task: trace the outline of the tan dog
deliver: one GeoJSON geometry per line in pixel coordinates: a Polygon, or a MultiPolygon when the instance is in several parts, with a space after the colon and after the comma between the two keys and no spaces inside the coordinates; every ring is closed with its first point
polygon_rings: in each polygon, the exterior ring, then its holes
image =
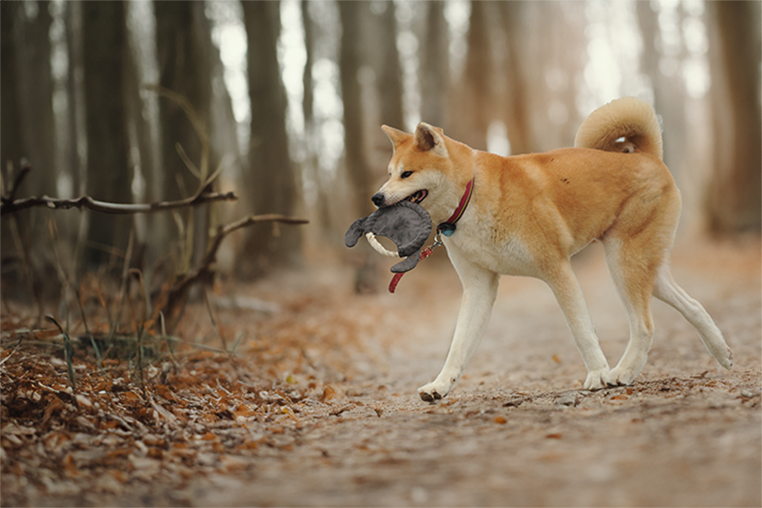
{"type": "Polygon", "coordinates": [[[732,367],[732,353],[708,313],[672,280],[669,257],[681,209],[681,196],[667,167],[662,161],[662,141],[658,121],[651,106],[636,98],[622,98],[595,110],[580,126],[574,147],[536,154],[506,157],[475,150],[444,135],[443,130],[421,122],[413,135],[385,126],[381,127],[394,144],[394,153],[388,168],[389,178],[372,200],[378,206],[387,206],[408,198],[428,210],[435,225],[447,221],[458,210],[456,229],[443,243],[463,285],[463,297],[452,342],[444,367],[435,380],[417,390],[424,401],[434,402],[450,392],[476,348],[488,323],[501,274],[532,276],[547,282],[556,296],[588,372],[584,389],[599,389],[607,385],[627,385],[643,370],[652,341],[654,328],[651,313],[651,295],[673,306],[695,327],[710,354],[726,369],[732,367]],[[611,370],[601,349],[579,285],[571,269],[570,257],[596,238],[603,243],[611,275],[629,316],[630,339],[624,354],[616,367],[611,370]]]}

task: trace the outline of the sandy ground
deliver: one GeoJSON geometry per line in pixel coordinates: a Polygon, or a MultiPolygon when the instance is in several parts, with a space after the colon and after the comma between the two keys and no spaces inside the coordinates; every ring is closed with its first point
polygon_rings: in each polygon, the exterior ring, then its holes
{"type": "MultiPolygon", "coordinates": [[[[483,506],[534,505],[579,506],[759,506],[762,502],[762,433],[759,257],[755,247],[739,254],[730,247],[704,247],[697,258],[695,248],[679,251],[674,262],[676,279],[711,312],[735,353],[736,364],[731,372],[722,370],[707,353],[694,331],[675,310],[657,301],[654,310],[657,333],[647,367],[634,386],[590,392],[580,390],[585,371],[552,294],[544,284],[530,279],[504,278],[489,329],[458,387],[440,404],[431,406],[417,399],[416,388],[434,378],[445,356],[459,302],[459,283],[448,264],[434,265],[403,278],[397,294],[364,297],[349,308],[363,321],[362,306],[384,309],[381,317],[361,339],[366,347],[359,375],[336,386],[343,394],[328,408],[306,404],[296,425],[284,434],[284,443],[293,446],[288,453],[274,452],[257,458],[243,475],[211,477],[180,496],[194,505],[385,505],[483,506]]],[[[598,245],[576,265],[605,352],[613,366],[625,347],[628,330],[624,311],[615,293],[598,245]]]]}
{"type": "MultiPolygon", "coordinates": [[[[758,506],[762,505],[762,371],[760,261],[758,242],[744,247],[706,244],[677,250],[673,263],[676,280],[708,310],[724,333],[737,362],[731,371],[724,371],[705,350],[694,330],[674,309],[654,301],[656,335],[647,366],[634,385],[592,392],[581,390],[586,371],[551,293],[543,283],[531,279],[503,278],[492,320],[480,347],[454,391],[436,406],[421,402],[415,390],[435,377],[447,351],[460,299],[460,285],[450,265],[434,258],[404,277],[396,294],[352,295],[350,275],[312,269],[264,281],[250,291],[285,302],[281,326],[339,320],[349,347],[305,348],[305,357],[317,367],[328,365],[326,380],[284,414],[268,419],[268,431],[276,435],[252,454],[237,458],[236,467],[223,473],[196,474],[179,482],[136,481],[113,497],[82,492],[74,499],[88,505],[301,506],[758,506]]],[[[613,366],[625,348],[628,330],[626,316],[611,282],[598,245],[575,264],[605,353],[613,366]]],[[[42,495],[30,504],[57,505],[62,498],[42,495]]]]}

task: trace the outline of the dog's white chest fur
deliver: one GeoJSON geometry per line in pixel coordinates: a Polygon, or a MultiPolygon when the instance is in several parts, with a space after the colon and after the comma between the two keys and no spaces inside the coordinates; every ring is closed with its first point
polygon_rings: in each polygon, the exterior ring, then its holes
{"type": "Polygon", "coordinates": [[[468,216],[463,218],[462,223],[452,237],[444,239],[444,243],[448,250],[457,249],[463,257],[488,270],[501,275],[532,276],[537,276],[536,261],[530,250],[517,234],[510,234],[506,237],[504,233],[498,235],[495,228],[488,221],[479,220],[477,216],[468,216]]]}

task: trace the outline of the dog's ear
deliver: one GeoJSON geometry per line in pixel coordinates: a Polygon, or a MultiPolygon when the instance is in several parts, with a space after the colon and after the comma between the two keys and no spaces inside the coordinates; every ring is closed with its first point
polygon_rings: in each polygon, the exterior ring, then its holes
{"type": "Polygon", "coordinates": [[[411,137],[411,135],[400,130],[390,127],[386,125],[382,125],[381,128],[393,144],[395,149],[399,146],[402,142],[411,137]]]}
{"type": "Polygon", "coordinates": [[[434,152],[442,156],[447,156],[447,150],[445,144],[442,130],[424,122],[420,122],[417,127],[415,135],[417,147],[422,151],[434,150],[434,152]]]}

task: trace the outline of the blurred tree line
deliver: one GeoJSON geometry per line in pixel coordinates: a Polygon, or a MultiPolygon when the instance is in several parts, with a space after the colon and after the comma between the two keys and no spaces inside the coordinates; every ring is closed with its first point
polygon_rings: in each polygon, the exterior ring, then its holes
{"type": "Polygon", "coordinates": [[[666,161],[684,192],[687,212],[699,226],[714,233],[733,234],[760,230],[761,153],[760,66],[762,55],[759,2],[680,0],[628,2],[338,1],[227,2],[23,1],[3,0],[0,5],[2,121],[0,146],[5,194],[24,157],[33,168],[14,196],[88,196],[119,203],[177,200],[191,195],[222,164],[224,173],[212,186],[236,190],[240,201],[153,215],[118,216],[37,208],[2,216],[2,269],[4,284],[25,274],[39,285],[56,276],[56,251],[73,272],[120,270],[129,247],[133,248],[130,263],[143,269],[149,281],[185,271],[203,254],[210,228],[244,213],[279,213],[309,217],[311,226],[301,229],[262,224],[238,233],[221,262],[242,277],[256,277],[275,267],[298,263],[308,246],[339,245],[346,226],[372,210],[369,198],[385,176],[390,146],[378,127],[384,123],[411,131],[420,119],[443,127],[448,134],[477,148],[516,154],[571,146],[577,126],[592,109],[621,95],[637,95],[652,101],[663,123],[666,161]],[[236,45],[246,47],[245,60],[237,65],[229,55],[236,45]]]}

